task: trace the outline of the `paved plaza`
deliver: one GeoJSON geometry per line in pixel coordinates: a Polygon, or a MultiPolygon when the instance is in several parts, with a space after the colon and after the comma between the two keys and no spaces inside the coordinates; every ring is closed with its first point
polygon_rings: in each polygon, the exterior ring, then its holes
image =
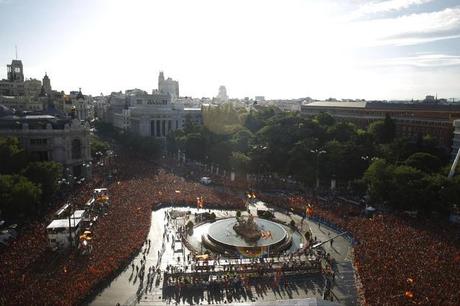
{"type": "MultiPolygon", "coordinates": [[[[303,275],[292,280],[282,286],[276,287],[271,286],[271,282],[254,284],[239,293],[229,289],[221,296],[217,297],[209,289],[197,295],[193,292],[178,299],[173,296],[164,296],[162,273],[155,273],[157,268],[164,272],[171,267],[186,269],[192,257],[188,248],[183,245],[179,236],[176,231],[177,226],[185,225],[185,218],[178,218],[168,222],[165,213],[170,212],[172,208],[163,208],[152,212],[152,221],[146,243],[140,252],[132,261],[90,304],[94,306],[105,305],[166,305],[196,305],[219,304],[248,305],[252,304],[265,305],[279,304],[285,300],[291,300],[292,305],[331,305],[327,302],[322,300],[325,290],[325,285],[327,281],[331,283],[333,300],[338,304],[353,305],[357,304],[354,273],[352,265],[352,250],[349,241],[341,237],[335,237],[339,234],[324,226],[304,219],[300,216],[275,212],[275,218],[288,224],[291,220],[295,221],[299,229],[305,231],[310,228],[313,237],[322,242],[335,238],[332,245],[329,241],[320,246],[336,260],[334,281],[328,280],[323,274],[303,275]],[[144,274],[138,271],[144,266],[144,274]]],[[[217,218],[224,218],[234,215],[235,211],[209,210],[216,214],[217,218]]],[[[191,211],[193,215],[198,209],[182,208],[174,208],[174,210],[191,211]]],[[[243,263],[252,259],[232,259],[237,263],[243,263]]],[[[255,214],[256,207],[251,207],[251,211],[255,214]]],[[[224,262],[230,264],[233,260],[229,260],[224,262]]],[[[219,267],[214,274],[219,274],[219,267]]]]}

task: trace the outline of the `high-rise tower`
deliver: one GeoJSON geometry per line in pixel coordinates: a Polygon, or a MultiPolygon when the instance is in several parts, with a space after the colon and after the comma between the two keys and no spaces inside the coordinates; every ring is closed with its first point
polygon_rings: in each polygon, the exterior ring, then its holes
{"type": "Polygon", "coordinates": [[[169,77],[165,80],[163,72],[160,72],[158,80],[158,91],[161,93],[165,94],[169,94],[171,97],[171,101],[175,101],[179,96],[179,83],[169,77]]]}
{"type": "Polygon", "coordinates": [[[13,82],[24,82],[23,65],[21,61],[22,60],[12,60],[12,63],[9,65],[7,65],[7,77],[8,81],[13,82]]]}
{"type": "Polygon", "coordinates": [[[160,92],[163,82],[164,84],[164,80],[165,80],[163,71],[160,71],[158,79],[158,89],[160,92]]]}
{"type": "Polygon", "coordinates": [[[50,82],[50,78],[48,77],[46,73],[45,72],[45,76],[43,78],[42,82],[44,90],[48,95],[50,95],[52,90],[50,82]]]}

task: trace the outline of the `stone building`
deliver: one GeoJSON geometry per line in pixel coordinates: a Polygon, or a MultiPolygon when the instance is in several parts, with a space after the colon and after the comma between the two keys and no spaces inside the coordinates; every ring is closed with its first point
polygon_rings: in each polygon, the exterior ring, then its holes
{"type": "Polygon", "coordinates": [[[165,74],[161,71],[158,78],[158,90],[160,94],[169,94],[171,97],[171,102],[175,102],[178,97],[179,99],[179,85],[178,81],[176,81],[170,78],[165,79],[164,75],[165,74]]]}
{"type": "Polygon", "coordinates": [[[188,116],[194,124],[202,124],[201,108],[185,108],[181,103],[172,103],[170,93],[163,93],[159,91],[155,91],[151,94],[140,90],[127,90],[125,94],[119,93],[112,93],[108,100],[109,105],[102,116],[106,122],[111,122],[113,126],[122,130],[130,131],[141,136],[149,136],[161,139],[165,138],[169,132],[178,129],[182,129],[188,116]]]}
{"type": "Polygon", "coordinates": [[[27,152],[29,152],[33,160],[40,161],[54,161],[62,164],[65,169],[77,177],[87,177],[91,176],[90,132],[88,124],[81,124],[79,120],[63,119],[49,115],[38,115],[16,116],[7,108],[1,105],[0,112],[0,136],[11,137],[15,137],[19,139],[27,152]]]}

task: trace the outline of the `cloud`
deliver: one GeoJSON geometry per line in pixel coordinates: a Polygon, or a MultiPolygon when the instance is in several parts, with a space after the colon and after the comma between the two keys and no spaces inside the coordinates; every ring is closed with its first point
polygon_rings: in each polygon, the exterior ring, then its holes
{"type": "Polygon", "coordinates": [[[394,18],[385,18],[351,22],[345,25],[343,29],[345,37],[351,44],[361,46],[405,45],[410,45],[424,43],[432,41],[442,40],[456,38],[460,36],[460,7],[453,7],[439,11],[415,14],[406,15],[394,18]]]}
{"type": "Polygon", "coordinates": [[[386,1],[373,2],[365,4],[358,8],[354,15],[357,17],[369,14],[382,13],[403,10],[415,5],[419,5],[427,3],[434,0],[388,0],[386,1]]]}
{"type": "Polygon", "coordinates": [[[367,66],[409,66],[423,68],[434,68],[441,67],[460,66],[460,56],[456,55],[436,54],[423,54],[421,55],[381,59],[367,62],[364,64],[367,66]]]}

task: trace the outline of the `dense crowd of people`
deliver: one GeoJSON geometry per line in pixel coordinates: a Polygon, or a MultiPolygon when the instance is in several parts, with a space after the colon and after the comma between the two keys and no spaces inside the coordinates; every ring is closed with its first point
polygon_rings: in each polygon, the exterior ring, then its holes
{"type": "MultiPolygon", "coordinates": [[[[184,205],[196,205],[198,198],[203,198],[205,207],[217,207],[231,209],[244,209],[244,198],[203,185],[195,178],[202,173],[189,174],[188,179],[161,168],[151,162],[126,156],[118,156],[115,164],[118,171],[109,182],[94,181],[85,183],[69,196],[75,205],[83,204],[90,198],[93,188],[108,187],[110,196],[110,207],[105,215],[100,217],[91,230],[93,234],[93,252],[83,257],[75,248],[65,253],[53,253],[49,250],[45,228],[50,219],[24,226],[17,239],[0,253],[1,268],[0,273],[0,304],[10,305],[41,304],[66,305],[80,303],[112,277],[116,271],[125,267],[133,256],[141,249],[149,229],[152,208],[159,204],[184,205]]],[[[314,197],[260,194],[256,192],[257,198],[284,209],[292,209],[300,214],[305,212],[307,203],[312,204],[313,214],[339,226],[350,232],[359,243],[355,248],[355,262],[363,287],[366,303],[370,305],[415,303],[422,304],[456,305],[460,299],[460,256],[459,229],[427,220],[408,220],[399,216],[386,214],[368,218],[361,216],[358,208],[331,202],[317,201],[314,197]]]]}
{"type": "Polygon", "coordinates": [[[410,303],[426,305],[457,305],[460,300],[460,242],[459,237],[460,227],[421,218],[415,219],[389,214],[379,214],[371,218],[364,217],[361,208],[350,205],[339,204],[335,201],[319,201],[314,197],[296,195],[292,196],[280,196],[259,194],[259,198],[282,208],[290,207],[301,214],[305,211],[308,204],[313,205],[313,214],[317,217],[332,223],[350,232],[359,243],[355,247],[354,251],[355,263],[364,290],[365,302],[370,305],[394,305],[410,303]]]}
{"type": "Polygon", "coordinates": [[[166,171],[147,161],[120,156],[116,160],[117,174],[101,186],[100,175],[96,175],[96,181],[84,183],[67,196],[76,208],[85,204],[92,195],[92,189],[100,187],[108,187],[110,196],[110,207],[105,215],[101,216],[91,229],[93,234],[91,255],[83,256],[75,249],[64,253],[50,253],[45,228],[54,215],[52,214],[45,220],[26,226],[17,239],[0,254],[2,265],[0,271],[0,304],[13,305],[23,305],[33,300],[36,304],[46,304],[63,305],[74,304],[83,300],[96,288],[111,277],[116,270],[123,268],[142,246],[149,229],[152,208],[159,204],[186,205],[196,205],[198,197],[202,198],[206,206],[233,208],[243,208],[243,200],[229,193],[219,192],[193,181],[186,180],[166,171]],[[53,258],[52,263],[47,259],[53,258]]]}

